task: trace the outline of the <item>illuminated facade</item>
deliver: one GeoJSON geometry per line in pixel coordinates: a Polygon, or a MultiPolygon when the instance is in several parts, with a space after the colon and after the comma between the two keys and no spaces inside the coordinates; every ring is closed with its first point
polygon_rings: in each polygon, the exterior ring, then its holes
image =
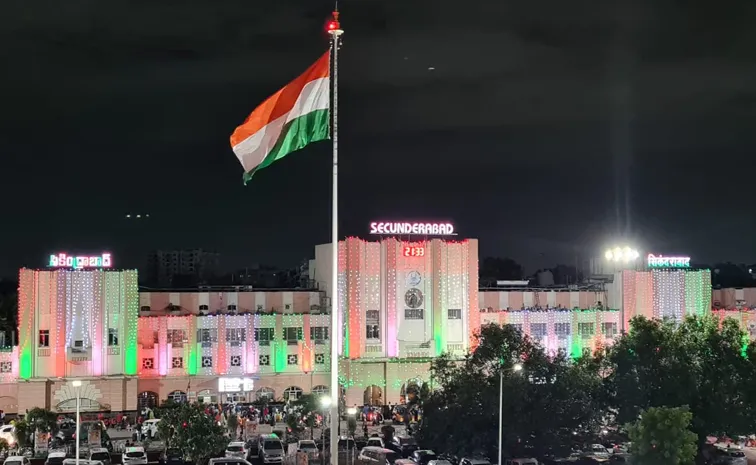
{"type": "MultiPolygon", "coordinates": [[[[478,242],[472,239],[453,241],[437,239],[407,242],[390,237],[375,241],[349,238],[339,243],[339,331],[334,335],[330,327],[330,298],[331,244],[318,246],[309,271],[319,290],[247,291],[243,287],[199,292],[138,292],[136,272],[96,269],[75,258],[72,268],[41,271],[23,269],[20,273],[18,346],[0,350],[0,408],[10,413],[40,406],[63,412],[71,411],[75,394],[69,379],[83,379],[84,410],[130,411],[170,398],[216,402],[229,400],[250,401],[265,396],[278,401],[307,392],[328,392],[331,338],[335,338],[341,354],[340,377],[348,404],[400,402],[410,384],[428,382],[430,359],[444,352],[460,356],[474,348],[476,332],[483,323],[513,324],[550,351],[565,350],[573,357],[612,343],[635,315],[680,319],[685,314],[703,314],[713,307],[720,318],[735,316],[756,335],[756,313],[747,309],[756,305],[756,290],[711,291],[709,271],[656,269],[644,272],[628,270],[616,274],[612,283],[581,288],[496,290],[478,289],[478,242]]],[[[375,229],[411,228],[415,225],[380,223],[375,229]]]]}

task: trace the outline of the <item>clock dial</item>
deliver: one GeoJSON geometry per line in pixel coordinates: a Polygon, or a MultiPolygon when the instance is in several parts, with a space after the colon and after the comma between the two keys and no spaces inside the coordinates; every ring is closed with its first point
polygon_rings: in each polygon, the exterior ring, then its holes
{"type": "Polygon", "coordinates": [[[408,287],[414,287],[418,286],[421,282],[422,278],[419,272],[415,271],[412,271],[408,273],[407,278],[407,283],[408,287]]]}

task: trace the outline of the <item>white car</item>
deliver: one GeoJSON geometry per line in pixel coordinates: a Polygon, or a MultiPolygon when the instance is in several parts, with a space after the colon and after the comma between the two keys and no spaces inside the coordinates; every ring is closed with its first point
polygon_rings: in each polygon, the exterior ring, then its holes
{"type": "Polygon", "coordinates": [[[299,440],[296,451],[306,453],[310,462],[317,460],[319,456],[319,451],[316,444],[314,440],[299,440]]]}
{"type": "Polygon", "coordinates": [[[4,425],[0,427],[0,438],[5,439],[10,447],[14,446],[16,442],[15,427],[12,425],[4,425]]]}
{"type": "Polygon", "coordinates": [[[148,462],[146,453],[143,447],[127,447],[124,452],[122,459],[123,465],[147,465],[148,462]]]}
{"type": "Polygon", "coordinates": [[[592,444],[591,447],[589,455],[590,455],[598,459],[609,459],[610,455],[609,451],[603,445],[597,444],[592,444]]]}
{"type": "Polygon", "coordinates": [[[249,452],[244,442],[230,442],[225,451],[225,458],[240,458],[246,460],[248,456],[249,452]]]}
{"type": "Polygon", "coordinates": [[[369,437],[366,446],[375,447],[385,448],[385,444],[382,438],[378,437],[369,437]]]}
{"type": "Polygon", "coordinates": [[[159,419],[150,419],[143,422],[141,429],[141,434],[145,437],[152,439],[157,437],[158,433],[158,427],[159,419]]]}
{"type": "Polygon", "coordinates": [[[28,457],[22,456],[10,456],[4,461],[4,465],[30,465],[30,461],[28,457]]]}

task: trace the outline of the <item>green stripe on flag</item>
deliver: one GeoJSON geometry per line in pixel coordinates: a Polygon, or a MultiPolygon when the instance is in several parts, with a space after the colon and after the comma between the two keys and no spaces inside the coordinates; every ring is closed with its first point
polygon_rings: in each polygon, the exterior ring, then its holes
{"type": "Polygon", "coordinates": [[[280,136],[275,146],[261,163],[249,172],[245,173],[243,178],[246,185],[249,182],[257,171],[266,167],[289,154],[303,148],[308,144],[330,138],[330,113],[328,109],[314,111],[297,118],[286,124],[283,128],[280,136]]]}

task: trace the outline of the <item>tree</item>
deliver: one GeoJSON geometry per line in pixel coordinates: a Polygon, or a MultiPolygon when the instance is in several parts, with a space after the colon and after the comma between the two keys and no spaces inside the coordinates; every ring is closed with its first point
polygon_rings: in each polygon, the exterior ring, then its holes
{"type": "Polygon", "coordinates": [[[34,429],[24,420],[17,420],[14,425],[16,438],[19,448],[23,448],[29,446],[31,442],[31,437],[33,433],[34,429]]]}
{"type": "Polygon", "coordinates": [[[424,402],[424,417],[418,433],[420,441],[430,449],[446,451],[459,456],[478,453],[496,455],[498,444],[498,407],[500,376],[502,372],[505,396],[503,402],[503,443],[512,454],[522,453],[520,447],[534,447],[529,453],[555,452],[556,447],[570,444],[577,430],[593,431],[601,413],[601,394],[602,384],[597,364],[588,356],[574,363],[562,351],[552,357],[547,355],[541,347],[512,326],[501,326],[490,324],[481,327],[477,349],[460,362],[446,356],[437,357],[431,364],[431,375],[436,388],[424,402]],[[521,363],[523,368],[520,372],[513,369],[515,363],[521,363]]]}
{"type": "Polygon", "coordinates": [[[658,408],[652,407],[642,413],[640,419],[633,423],[626,426],[631,442],[630,452],[639,465],[688,465],[693,463],[696,455],[696,434],[689,429],[693,416],[687,406],[670,408],[662,407],[658,408]]]}
{"type": "Polygon", "coordinates": [[[671,321],[650,320],[640,317],[632,320],[629,333],[620,338],[609,352],[610,369],[607,384],[611,402],[620,424],[635,421],[643,411],[653,407],[680,407],[687,405],[692,415],[691,428],[698,438],[698,442],[701,446],[709,434],[725,434],[734,435],[749,434],[756,429],[756,419],[753,405],[756,400],[755,376],[756,372],[756,345],[747,343],[747,336],[735,320],[726,320],[721,324],[709,317],[688,317],[679,326],[671,321]]]}
{"type": "Polygon", "coordinates": [[[184,403],[176,407],[164,410],[161,419],[158,423],[158,435],[170,447],[180,448],[196,465],[203,465],[209,457],[221,452],[226,444],[225,432],[224,428],[217,424],[214,419],[205,413],[204,408],[201,404],[194,404],[184,403]]]}
{"type": "Polygon", "coordinates": [[[36,431],[55,434],[58,428],[57,415],[49,410],[37,407],[30,410],[26,415],[25,420],[32,431],[36,431]]]}

